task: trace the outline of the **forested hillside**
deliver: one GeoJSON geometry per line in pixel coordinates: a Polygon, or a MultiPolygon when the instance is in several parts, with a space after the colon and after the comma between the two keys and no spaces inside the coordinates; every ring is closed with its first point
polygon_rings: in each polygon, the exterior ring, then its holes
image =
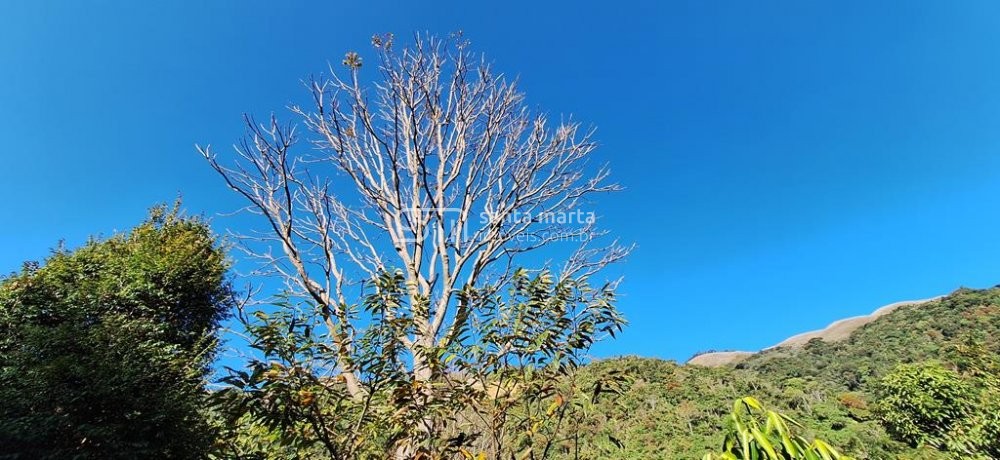
{"type": "Polygon", "coordinates": [[[731,400],[750,393],[765,403],[784,412],[802,424],[810,436],[820,437],[859,459],[998,458],[997,381],[997,353],[1000,348],[1000,287],[986,290],[961,289],[940,300],[903,307],[859,329],[849,339],[830,343],[816,338],[801,348],[769,349],[735,365],[713,368],[633,357],[599,361],[582,370],[583,374],[598,374],[613,370],[622,372],[628,388],[618,397],[605,399],[587,418],[591,430],[586,451],[594,453],[594,458],[697,458],[720,445],[731,400]],[[918,416],[899,418],[900,408],[918,416]],[[962,396],[948,401],[949,393],[962,396]]]}

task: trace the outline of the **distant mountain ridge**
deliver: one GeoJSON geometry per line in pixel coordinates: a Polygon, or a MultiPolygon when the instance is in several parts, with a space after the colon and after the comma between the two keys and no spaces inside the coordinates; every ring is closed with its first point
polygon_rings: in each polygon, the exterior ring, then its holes
{"type": "MultiPolygon", "coordinates": [[[[923,304],[944,298],[944,295],[924,299],[895,302],[878,308],[870,314],[851,317],[838,320],[833,322],[824,328],[794,335],[772,346],[764,348],[763,351],[779,348],[798,348],[803,346],[813,339],[817,338],[830,342],[840,341],[846,339],[856,330],[867,324],[904,306],[917,305],[923,304]]],[[[689,359],[686,363],[699,366],[714,367],[723,366],[740,362],[759,353],[748,351],[719,351],[699,354],[689,359]]]]}

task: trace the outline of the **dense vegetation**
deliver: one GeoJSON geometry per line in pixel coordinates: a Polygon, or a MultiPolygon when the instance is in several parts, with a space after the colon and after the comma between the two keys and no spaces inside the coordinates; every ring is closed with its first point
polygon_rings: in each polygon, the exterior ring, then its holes
{"type": "Polygon", "coordinates": [[[32,264],[0,282],[0,458],[35,459],[133,459],[142,458],[203,459],[216,438],[205,412],[204,384],[215,349],[217,324],[231,310],[231,294],[226,279],[227,264],[225,255],[204,223],[161,207],[154,210],[149,220],[129,232],[103,240],[93,240],[74,252],[59,247],[42,265],[32,264]]]}
{"type": "Polygon", "coordinates": [[[748,393],[791,417],[807,428],[807,437],[819,437],[858,459],[1000,458],[1000,409],[998,402],[998,352],[1000,348],[1000,289],[958,291],[939,301],[904,307],[863,327],[845,341],[827,342],[817,339],[798,349],[772,349],[733,366],[710,368],[640,358],[622,358],[597,362],[580,371],[585,374],[617,371],[631,380],[626,391],[617,398],[605,400],[589,418],[588,450],[591,458],[697,458],[706,451],[720,447],[720,432],[725,429],[728,402],[748,393]],[[623,443],[623,450],[605,441],[612,435],[623,443]]]}

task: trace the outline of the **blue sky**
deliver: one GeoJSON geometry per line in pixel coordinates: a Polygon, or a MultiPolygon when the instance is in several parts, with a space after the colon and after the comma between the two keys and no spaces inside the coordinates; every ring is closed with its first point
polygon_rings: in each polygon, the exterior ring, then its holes
{"type": "Polygon", "coordinates": [[[933,2],[693,1],[681,2],[444,2],[396,7],[384,2],[298,2],[294,7],[265,2],[48,2],[5,2],[0,8],[0,180],[7,192],[0,205],[0,272],[10,272],[26,259],[41,259],[60,238],[75,246],[91,235],[125,229],[142,219],[149,205],[183,194],[188,209],[212,216],[218,229],[242,225],[241,220],[217,216],[240,206],[193,150],[195,142],[227,146],[241,134],[240,113],[266,114],[304,96],[299,81],[350,50],[365,50],[372,33],[427,31],[443,34],[459,29],[504,72],[519,75],[530,102],[554,114],[568,114],[596,125],[602,145],[597,155],[628,190],[599,202],[604,225],[623,240],[637,243],[635,254],[617,270],[625,275],[620,306],[632,323],[619,340],[598,346],[597,355],[636,354],[682,360],[702,349],[756,349],[839,318],[864,313],[889,302],[942,294],[961,286],[989,287],[1000,281],[1000,2],[933,2]]]}

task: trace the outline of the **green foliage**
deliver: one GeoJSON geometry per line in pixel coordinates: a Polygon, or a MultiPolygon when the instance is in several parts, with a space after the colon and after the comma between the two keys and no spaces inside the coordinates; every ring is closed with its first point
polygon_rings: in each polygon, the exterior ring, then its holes
{"type": "Polygon", "coordinates": [[[59,248],[43,265],[31,264],[0,282],[0,458],[167,458],[312,459],[316,458],[593,459],[703,458],[720,459],[835,459],[839,458],[937,460],[1000,459],[1000,289],[962,290],[938,301],[898,309],[837,342],[813,341],[801,348],[774,348],[732,366],[707,368],[651,359],[625,358],[588,362],[586,353],[594,342],[615,335],[623,327],[611,287],[592,288],[585,279],[559,279],[547,273],[518,272],[504,293],[493,287],[464,287],[456,297],[463,320],[441,340],[416,347],[427,374],[417,378],[405,338],[414,336],[424,299],[411,297],[401,274],[390,271],[366,287],[362,303],[340,306],[349,321],[330,321],[329,309],[283,297],[269,308],[239,313],[259,358],[224,378],[226,388],[210,395],[216,409],[206,414],[204,379],[215,348],[214,332],[233,299],[225,278],[226,258],[204,223],[158,207],[149,220],[127,234],[92,241],[74,252],[59,248]],[[360,377],[361,397],[347,389],[345,369],[360,377]],[[747,393],[774,404],[768,410],[747,393]],[[337,324],[362,325],[350,330],[337,324]]]}
{"type": "Polygon", "coordinates": [[[582,279],[557,279],[546,271],[532,277],[520,270],[505,296],[467,287],[459,297],[470,319],[465,327],[453,331],[447,341],[421,350],[425,362],[430,363],[430,379],[414,379],[402,340],[418,324],[406,313],[413,310],[403,304],[407,294],[400,272],[382,274],[361,307],[344,309],[352,314],[366,313],[370,325],[363,330],[353,332],[351,365],[362,378],[363,398],[353,397],[345,386],[339,352],[327,338],[342,331],[323,322],[315,307],[282,300],[272,312],[260,310],[240,316],[260,356],[245,370],[234,369],[224,380],[230,387],[214,395],[227,425],[248,428],[227,442],[223,451],[269,458],[273,451],[294,450],[297,459],[318,455],[336,458],[385,458],[392,455],[420,458],[478,457],[491,458],[546,458],[575,449],[575,444],[562,435],[578,423],[578,414],[594,407],[604,394],[615,392],[621,382],[612,373],[576,379],[576,371],[593,342],[621,331],[624,321],[614,308],[611,288],[593,289],[582,279]]]}
{"type": "Polygon", "coordinates": [[[467,406],[462,411],[462,418],[471,429],[469,435],[480,439],[470,445],[471,450],[485,453],[492,458],[549,458],[557,452],[568,453],[578,449],[578,443],[571,436],[579,431],[577,416],[591,410],[604,394],[618,392],[623,382],[618,374],[611,372],[580,379],[576,372],[593,343],[605,337],[614,337],[626,323],[613,305],[614,293],[609,285],[595,290],[583,279],[557,279],[546,270],[533,277],[522,270],[516,273],[508,297],[465,296],[481,313],[458,337],[442,361],[466,382],[467,406]]]}
{"type": "Polygon", "coordinates": [[[972,410],[973,396],[973,389],[957,372],[947,369],[935,362],[913,365],[903,365],[884,377],[876,388],[878,401],[876,409],[880,419],[889,432],[898,439],[916,447],[926,443],[939,446],[955,423],[963,418],[972,410]]]}
{"type": "Polygon", "coordinates": [[[879,418],[893,436],[914,446],[928,444],[948,453],[954,458],[997,458],[1000,454],[1000,415],[1000,393],[998,383],[1000,376],[997,356],[986,351],[980,342],[961,344],[956,348],[960,355],[961,372],[945,368],[935,362],[901,366],[883,378],[877,388],[880,399],[877,407],[879,418]]]}
{"type": "MultiPolygon", "coordinates": [[[[773,349],[733,366],[714,368],[687,366],[653,359],[621,358],[585,363],[579,354],[564,358],[558,354],[570,344],[573,333],[545,333],[568,324],[565,319],[574,317],[563,306],[602,305],[594,302],[572,302],[574,289],[560,290],[552,279],[523,277],[512,292],[494,305],[468,292],[469,298],[492,313],[472,326],[489,334],[456,340],[456,348],[439,349],[441,369],[434,384],[454,389],[453,407],[436,413],[451,421],[434,434],[441,441],[463,446],[452,452],[456,458],[492,458],[495,452],[528,458],[597,459],[701,458],[728,440],[721,458],[769,458],[762,438],[780,458],[796,458],[787,444],[803,455],[835,455],[830,446],[857,459],[894,459],[927,460],[1000,458],[1000,371],[1000,290],[962,290],[936,302],[902,308],[868,325],[841,342],[814,341],[799,349],[773,349]],[[893,406],[899,419],[934,427],[946,418],[948,429],[936,431],[936,441],[917,448],[894,435],[883,415],[893,406]],[[912,389],[940,393],[962,408],[945,410],[912,389]],[[748,393],[773,403],[773,410],[760,409],[756,400],[740,399],[748,393]],[[893,383],[902,385],[904,391],[890,392],[893,383]],[[735,414],[725,410],[738,400],[735,414]],[[567,362],[564,371],[552,363],[567,362]],[[921,420],[920,413],[937,414],[921,420]],[[911,401],[899,395],[917,395],[911,401]],[[881,396],[900,396],[896,401],[881,396]]],[[[260,424],[249,424],[273,458],[317,458],[315,451],[295,450],[297,456],[281,454],[290,445],[260,424]]],[[[369,441],[393,431],[380,421],[361,431],[369,441]]],[[[288,319],[272,326],[275,344],[287,336],[288,319]]],[[[395,408],[415,392],[398,401],[385,397],[373,401],[373,407],[395,408]]],[[[376,305],[393,305],[394,295],[386,295],[376,305]]],[[[351,415],[352,401],[334,410],[351,415]]],[[[294,385],[289,387],[287,399],[295,398],[294,385]]],[[[303,316],[294,328],[303,328],[307,321],[303,316]]]]}
{"type": "Polygon", "coordinates": [[[751,393],[801,424],[798,431],[807,439],[822,439],[855,459],[941,459],[1000,458],[996,407],[1000,362],[1000,288],[984,290],[961,290],[938,301],[900,308],[854,332],[852,336],[840,342],[813,341],[804,347],[771,349],[732,366],[713,368],[678,364],[659,360],[628,357],[599,361],[580,368],[579,375],[616,373],[627,383],[620,395],[604,399],[582,419],[581,458],[613,460],[659,458],[701,458],[705,452],[717,450],[727,427],[728,412],[722,410],[733,400],[751,393]],[[939,446],[913,447],[892,437],[875,412],[879,399],[876,389],[880,381],[901,363],[920,363],[936,360],[953,369],[971,390],[969,415],[952,423],[953,428],[939,446]],[[601,441],[611,434],[625,446],[613,452],[604,448],[601,441]]]}
{"type": "Polygon", "coordinates": [[[203,458],[215,437],[203,415],[203,381],[215,349],[215,330],[233,301],[225,276],[227,265],[224,255],[204,221],[179,215],[176,209],[157,207],[148,220],[128,233],[90,242],[73,252],[59,247],[42,265],[27,263],[24,269],[0,282],[0,458],[51,459],[203,458]]]}
{"type": "Polygon", "coordinates": [[[789,425],[798,426],[796,422],[787,416],[764,408],[754,397],[744,397],[734,403],[733,410],[730,416],[731,425],[723,445],[723,452],[719,454],[706,454],[703,460],[851,460],[823,441],[816,439],[809,441],[792,433],[789,425]]]}

